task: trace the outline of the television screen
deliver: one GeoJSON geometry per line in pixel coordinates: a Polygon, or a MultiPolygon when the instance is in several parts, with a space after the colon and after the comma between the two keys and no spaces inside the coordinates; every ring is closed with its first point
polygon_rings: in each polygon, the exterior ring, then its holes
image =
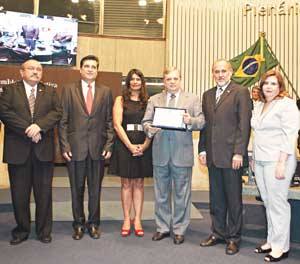
{"type": "Polygon", "coordinates": [[[23,62],[30,58],[35,59],[44,64],[61,65],[67,65],[72,66],[76,65],[77,44],[78,24],[77,20],[68,18],[49,16],[36,16],[31,14],[6,11],[0,13],[0,62],[15,63],[23,62]]]}

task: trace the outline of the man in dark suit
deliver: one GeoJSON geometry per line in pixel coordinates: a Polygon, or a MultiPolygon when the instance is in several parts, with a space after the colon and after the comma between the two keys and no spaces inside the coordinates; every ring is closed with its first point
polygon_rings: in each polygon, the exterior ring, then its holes
{"type": "Polygon", "coordinates": [[[32,60],[27,60],[22,66],[20,72],[23,80],[4,87],[0,100],[0,118],[5,126],[3,162],[8,163],[8,168],[11,190],[12,200],[17,227],[12,230],[12,240],[9,242],[13,245],[19,244],[28,238],[30,231],[30,199],[31,189],[33,189],[36,205],[36,213],[35,217],[37,238],[42,242],[47,243],[51,242],[52,214],[52,185],[54,152],[53,129],[61,117],[62,111],[55,89],[40,82],[42,75],[42,66],[38,61],[32,60]]]}
{"type": "Polygon", "coordinates": [[[85,225],[87,228],[90,236],[95,239],[100,238],[100,193],[102,181],[104,173],[104,161],[111,156],[111,150],[113,142],[112,109],[112,94],[108,87],[95,85],[95,80],[97,76],[99,64],[98,58],[92,55],[81,58],[80,67],[81,80],[63,88],[62,96],[63,116],[60,123],[59,129],[61,150],[64,158],[66,159],[70,181],[72,197],[73,223],[74,232],[72,238],[79,241],[84,235],[85,225]],[[89,213],[87,221],[85,217],[83,204],[84,200],[85,181],[87,177],[88,189],[88,205],[89,213]]]}
{"type": "Polygon", "coordinates": [[[242,171],[243,157],[247,155],[247,148],[250,134],[251,102],[249,91],[230,80],[233,72],[230,63],[224,60],[217,60],[212,67],[212,74],[217,84],[217,86],[207,91],[203,94],[203,111],[205,116],[206,124],[205,129],[201,132],[199,144],[199,160],[202,165],[207,165],[209,173],[210,199],[210,211],[212,222],[212,234],[205,240],[200,243],[201,247],[212,246],[224,240],[227,242],[226,250],[226,254],[232,255],[238,252],[241,237],[242,219],[242,171]]]}

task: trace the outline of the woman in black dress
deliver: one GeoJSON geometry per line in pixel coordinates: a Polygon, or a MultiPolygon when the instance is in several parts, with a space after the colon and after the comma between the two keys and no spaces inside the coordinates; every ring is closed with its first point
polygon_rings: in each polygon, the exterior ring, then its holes
{"type": "Polygon", "coordinates": [[[124,222],[121,231],[123,237],[130,235],[131,229],[131,221],[134,225],[134,231],[136,236],[144,236],[144,231],[141,223],[141,219],[144,197],[144,177],[152,177],[152,161],[150,145],[151,141],[145,135],[142,128],[141,123],[146,108],[148,97],[146,90],[144,77],[141,71],[136,69],[131,69],[126,78],[126,86],[123,91],[122,96],[118,96],[115,101],[113,109],[113,120],[114,126],[117,136],[110,165],[110,173],[121,176],[121,195],[124,218],[124,222]],[[130,221],[131,210],[133,208],[135,217],[130,221]]]}

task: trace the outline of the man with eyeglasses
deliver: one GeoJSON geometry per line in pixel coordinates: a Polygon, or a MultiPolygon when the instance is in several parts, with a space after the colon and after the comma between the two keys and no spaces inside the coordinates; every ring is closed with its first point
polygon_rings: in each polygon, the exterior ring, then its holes
{"type": "Polygon", "coordinates": [[[110,89],[105,86],[96,84],[95,81],[98,73],[99,61],[97,56],[89,55],[81,59],[80,66],[81,81],[63,87],[62,96],[63,116],[59,125],[60,143],[62,154],[67,162],[69,176],[71,188],[73,219],[74,217],[73,226],[74,231],[72,236],[74,240],[80,240],[83,236],[86,227],[91,238],[96,239],[100,238],[100,194],[102,181],[104,173],[104,163],[106,159],[110,158],[113,141],[112,110],[112,95],[110,89]],[[88,187],[88,206],[89,214],[87,220],[84,213],[84,198],[85,182],[86,178],[88,187]]]}
{"type": "Polygon", "coordinates": [[[22,80],[4,87],[0,99],[0,118],[5,125],[4,146],[3,161],[8,164],[8,168],[13,207],[17,227],[12,230],[12,236],[11,245],[17,245],[28,239],[30,232],[30,196],[32,188],[36,204],[35,225],[37,239],[44,243],[51,243],[52,215],[52,186],[54,150],[54,133],[53,129],[61,117],[62,111],[58,97],[54,88],[47,86],[40,82],[42,77],[42,66],[37,60],[29,60],[22,64],[20,72],[22,80]]]}
{"type": "Polygon", "coordinates": [[[152,237],[152,241],[159,241],[170,236],[170,232],[173,231],[173,241],[175,245],[184,244],[184,237],[190,222],[191,200],[191,190],[192,168],[194,164],[194,158],[192,134],[192,130],[199,130],[204,127],[205,122],[199,97],[184,91],[181,82],[181,75],[179,70],[175,67],[171,67],[164,70],[163,76],[165,91],[150,97],[142,123],[146,134],[149,138],[153,138],[153,146],[152,150],[155,199],[155,213],[156,231],[152,237]],[[154,122],[158,109],[166,107],[173,110],[178,109],[184,110],[185,113],[178,117],[169,116],[169,119],[182,119],[181,130],[166,128],[167,127],[158,128],[154,122]],[[173,200],[170,196],[173,195],[173,200]]]}

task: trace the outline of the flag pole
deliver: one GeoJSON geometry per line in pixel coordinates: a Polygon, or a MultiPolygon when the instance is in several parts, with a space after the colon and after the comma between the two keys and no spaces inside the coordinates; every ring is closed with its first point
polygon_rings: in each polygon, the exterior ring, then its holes
{"type": "Polygon", "coordinates": [[[261,32],[259,33],[260,43],[260,54],[263,59],[264,59],[264,52],[263,45],[265,37],[265,32],[261,32]]]}
{"type": "MultiPolygon", "coordinates": [[[[284,69],[277,58],[271,47],[268,43],[266,39],[265,38],[265,42],[267,47],[269,51],[272,55],[273,56],[275,57],[278,62],[279,67],[283,74],[286,79],[287,79],[288,83],[290,86],[294,94],[296,94],[296,99],[300,99],[299,95],[298,95],[297,91],[294,87],[288,76],[284,70],[284,69]]],[[[260,32],[260,38],[265,36],[265,32],[260,32]]]]}

